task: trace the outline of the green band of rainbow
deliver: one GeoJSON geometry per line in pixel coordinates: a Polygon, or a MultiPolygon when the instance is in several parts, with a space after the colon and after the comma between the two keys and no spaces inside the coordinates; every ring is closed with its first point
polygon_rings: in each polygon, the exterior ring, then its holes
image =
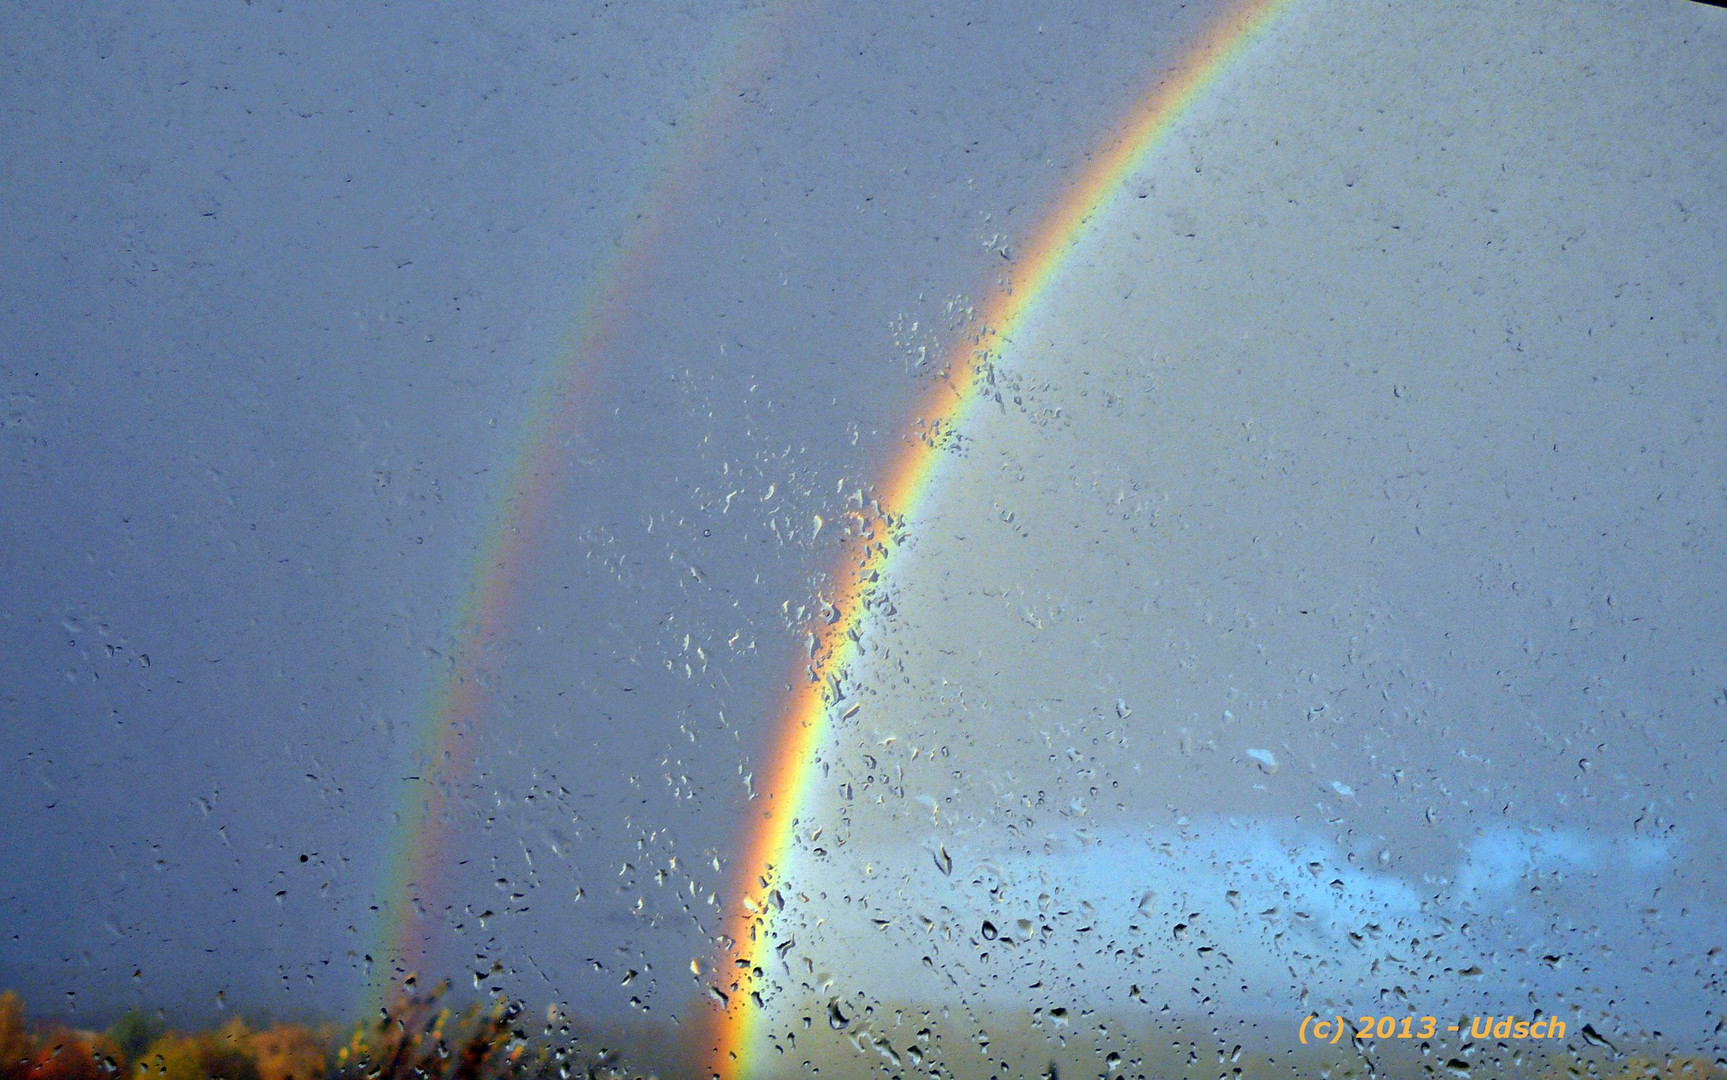
{"type": "Polygon", "coordinates": [[[578,430],[590,402],[593,369],[626,328],[656,253],[692,196],[739,103],[739,90],[776,59],[788,40],[793,4],[783,1],[738,16],[710,54],[713,60],[702,87],[657,153],[644,164],[643,197],[608,258],[588,274],[589,288],[543,389],[524,419],[511,469],[502,477],[494,524],[479,546],[451,627],[449,663],[432,686],[418,726],[418,742],[394,821],[364,1007],[374,1014],[395,983],[430,963],[449,894],[449,848],[478,746],[477,727],[486,709],[497,644],[513,623],[532,575],[528,568],[567,469],[567,440],[578,430]]]}
{"type": "Polygon", "coordinates": [[[811,767],[830,730],[834,684],[856,663],[866,600],[898,549],[897,535],[919,512],[941,460],[942,435],[960,427],[982,396],[975,384],[985,362],[1009,343],[1060,273],[1067,257],[1096,215],[1109,205],[1178,121],[1233,61],[1260,35],[1290,0],[1247,0],[1221,19],[1147,95],[1047,217],[1022,257],[982,310],[980,333],[951,349],[946,372],[920,404],[922,437],[909,443],[876,486],[886,534],[867,543],[861,553],[851,546],[835,579],[845,584],[834,604],[839,620],[819,626],[822,647],[784,705],[767,768],[757,773],[754,822],[737,863],[741,873],[726,930],[735,978],[718,989],[726,1004],[718,1011],[709,1064],[715,1076],[745,1078],[759,1070],[750,1053],[760,1045],[764,956],[773,933],[774,897],[794,845],[797,820],[808,802],[816,770],[811,767]]]}

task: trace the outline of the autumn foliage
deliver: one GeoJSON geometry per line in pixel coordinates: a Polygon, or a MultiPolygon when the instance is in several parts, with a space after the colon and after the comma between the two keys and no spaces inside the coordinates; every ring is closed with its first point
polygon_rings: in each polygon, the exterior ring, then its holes
{"type": "Polygon", "coordinates": [[[22,1005],[15,992],[0,993],[0,1080],[283,1080],[325,1080],[329,1075],[327,1045],[330,1039],[298,1024],[283,1024],[256,1032],[236,1018],[216,1030],[192,1034],[155,1029],[137,1013],[130,1014],[106,1033],[54,1027],[34,1030],[27,1025],[22,1005]]]}
{"type": "Polygon", "coordinates": [[[255,1030],[237,1018],[212,1031],[185,1033],[154,1027],[138,1013],[129,1014],[107,1032],[28,1027],[21,1001],[14,992],[0,993],[0,1080],[564,1080],[632,1077],[612,1050],[587,1046],[556,1011],[532,1025],[521,1005],[502,999],[457,1009],[443,1003],[444,985],[424,995],[410,991],[373,1021],[355,1026],[344,1041],[333,1028],[317,1030],[298,1024],[279,1024],[255,1030]]]}
{"type": "MultiPolygon", "coordinates": [[[[449,1003],[446,985],[421,993],[411,978],[396,1002],[374,1019],[346,1031],[288,1023],[254,1028],[238,1018],[205,1032],[175,1032],[147,1015],[132,1011],[103,1033],[54,1026],[30,1027],[17,994],[0,992],[0,1080],[633,1080],[656,1075],[630,1066],[616,1048],[590,1030],[580,1030],[555,1008],[539,1018],[503,996],[457,1008],[449,1003]]],[[[1600,1060],[1566,1059],[1524,1063],[1523,1071],[1498,1074],[1476,1070],[1473,1075],[1539,1076],[1544,1080],[1727,1080],[1727,1069],[1702,1057],[1616,1052],[1600,1060]]],[[[632,1060],[694,1061],[688,1047],[671,1054],[674,1033],[661,1030],[653,1046],[633,1045],[632,1060]]],[[[686,1064],[659,1076],[696,1076],[697,1072],[686,1064]]],[[[879,1075],[865,1065],[855,1075],[879,1075]]],[[[1407,1075],[1438,1075],[1430,1068],[1407,1075]]],[[[1040,1069],[1023,1075],[1049,1075],[1040,1069]]],[[[1305,1075],[1298,1070],[1274,1075],[1305,1075]]]]}

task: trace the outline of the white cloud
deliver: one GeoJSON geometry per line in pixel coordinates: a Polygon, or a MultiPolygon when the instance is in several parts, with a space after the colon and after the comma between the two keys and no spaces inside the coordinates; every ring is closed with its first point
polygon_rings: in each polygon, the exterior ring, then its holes
{"type": "Polygon", "coordinates": [[[1603,888],[1613,893],[1644,885],[1670,865],[1675,845],[1670,839],[1643,837],[1602,838],[1574,829],[1517,829],[1504,827],[1488,830],[1471,842],[1455,877],[1454,896],[1478,909],[1512,910],[1519,886],[1531,881],[1545,881],[1549,888],[1561,887],[1578,874],[1590,879],[1589,892],[1599,895],[1603,888]]]}

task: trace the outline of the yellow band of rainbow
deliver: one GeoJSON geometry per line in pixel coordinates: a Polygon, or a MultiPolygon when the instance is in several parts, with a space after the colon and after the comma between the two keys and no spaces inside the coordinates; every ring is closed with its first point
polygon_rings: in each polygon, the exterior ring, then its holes
{"type": "Polygon", "coordinates": [[[1108,206],[1185,113],[1288,4],[1289,0],[1246,0],[1218,20],[1195,46],[1141,99],[1128,118],[1046,218],[1021,257],[982,309],[978,332],[950,350],[945,375],[934,381],[917,414],[922,431],[893,461],[875,489],[884,528],[860,550],[850,544],[836,578],[844,591],[831,601],[838,620],[822,620],[816,630],[822,642],[804,676],[793,687],[771,741],[772,757],[756,776],[753,824],[735,865],[741,870],[724,932],[731,948],[725,984],[715,987],[725,1002],[717,1013],[710,1065],[713,1074],[726,1080],[749,1077],[758,1070],[750,1052],[763,1042],[760,1028],[767,952],[771,947],[775,898],[794,844],[796,822],[808,801],[816,770],[811,766],[830,729],[834,685],[856,662],[866,600],[894,556],[904,524],[918,515],[942,456],[943,436],[963,426],[971,408],[983,397],[975,384],[984,364],[1010,342],[1056,278],[1090,222],[1108,206]]]}
{"type": "Polygon", "coordinates": [[[402,786],[391,832],[364,1002],[364,1012],[371,1016],[407,974],[431,963],[451,891],[449,849],[465,802],[458,789],[470,781],[483,719],[491,698],[489,673],[497,646],[515,620],[533,574],[528,570],[541,536],[552,519],[552,504],[568,471],[568,438],[580,429],[590,407],[596,368],[628,328],[655,257],[665,246],[739,111],[739,91],[779,58],[804,7],[796,0],[778,0],[737,16],[710,53],[710,67],[670,137],[642,164],[641,200],[626,219],[615,247],[586,274],[587,289],[545,382],[524,418],[510,467],[502,475],[496,512],[478,547],[448,633],[446,665],[435,675],[417,725],[417,747],[402,786]]]}

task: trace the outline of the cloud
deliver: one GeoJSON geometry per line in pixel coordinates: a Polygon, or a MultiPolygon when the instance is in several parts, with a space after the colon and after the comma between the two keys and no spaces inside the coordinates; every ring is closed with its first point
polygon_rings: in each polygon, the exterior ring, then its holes
{"type": "Polygon", "coordinates": [[[1509,985],[1573,1000],[1597,987],[1613,994],[1633,990],[1651,1000],[1663,992],[1635,960],[1651,950],[1684,950],[1678,936],[1705,932],[1713,914],[1684,930],[1671,921],[1647,948],[1633,947],[1626,905],[1672,876],[1678,843],[1635,836],[1604,836],[1572,828],[1496,828],[1471,839],[1449,874],[1415,882],[1387,869],[1364,867],[1332,838],[1289,819],[1214,817],[1188,819],[1171,828],[1110,828],[1029,844],[1022,839],[944,836],[951,874],[929,855],[935,844],[903,838],[895,852],[873,850],[808,868],[798,891],[817,899],[781,924],[818,980],[804,985],[819,994],[865,992],[885,1000],[950,1000],[1003,1008],[1026,1002],[1117,1010],[1136,1000],[1203,1001],[1223,1013],[1274,1015],[1329,1004],[1345,1007],[1393,995],[1426,1012],[1474,1007],[1509,985]],[[1612,928],[1616,951],[1591,947],[1589,936],[1612,928]],[[895,895],[883,894],[883,883],[898,880],[895,895]]]}
{"type": "Polygon", "coordinates": [[[1644,887],[1671,866],[1676,845],[1672,838],[1633,837],[1605,838],[1574,829],[1517,829],[1502,827],[1486,831],[1471,842],[1454,877],[1456,898],[1479,910],[1513,911],[1519,886],[1532,880],[1544,880],[1550,889],[1579,874],[1590,879],[1589,891],[1579,890],[1581,903],[1604,888],[1613,893],[1644,887]]]}

